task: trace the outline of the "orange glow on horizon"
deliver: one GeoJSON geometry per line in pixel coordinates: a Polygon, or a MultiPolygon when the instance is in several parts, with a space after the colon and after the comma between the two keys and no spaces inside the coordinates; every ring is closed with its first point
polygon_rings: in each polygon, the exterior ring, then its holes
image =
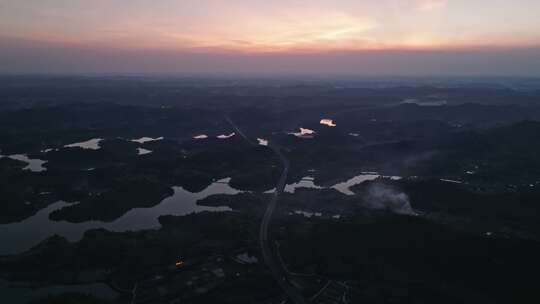
{"type": "Polygon", "coordinates": [[[52,7],[37,3],[29,5],[16,1],[6,4],[0,15],[0,37],[12,37],[22,40],[72,46],[87,49],[152,50],[212,53],[239,53],[243,54],[308,53],[408,50],[415,51],[529,47],[540,45],[540,21],[533,12],[537,2],[524,1],[530,5],[521,7],[508,4],[489,5],[493,1],[479,0],[474,2],[459,0],[379,0],[375,3],[344,0],[325,1],[317,0],[307,3],[301,1],[251,2],[243,0],[220,1],[216,0],[201,1],[187,0],[151,4],[125,5],[121,3],[98,0],[90,2],[73,0],[61,7],[52,7]],[[508,12],[511,8],[515,17],[512,23],[508,23],[508,12]],[[9,14],[11,9],[19,14],[9,14]],[[476,14],[481,10],[485,14],[476,14]]]}
{"type": "Polygon", "coordinates": [[[40,72],[177,73],[246,73],[265,74],[332,73],[406,75],[459,74],[535,75],[539,74],[540,40],[540,0],[376,0],[371,1],[339,0],[255,0],[178,0],[144,1],[77,0],[63,1],[40,1],[0,0],[0,72],[40,72]]]}
{"type": "Polygon", "coordinates": [[[323,42],[315,41],[289,42],[260,42],[240,43],[208,39],[204,40],[162,39],[158,42],[142,39],[135,41],[124,41],[120,43],[106,39],[77,39],[73,37],[65,37],[37,34],[33,35],[3,37],[11,41],[28,42],[38,45],[55,45],[59,47],[66,46],[91,50],[115,50],[130,51],[151,50],[175,52],[202,53],[231,54],[235,53],[260,55],[269,54],[306,54],[329,53],[367,52],[382,51],[453,51],[496,50],[533,48],[539,48],[540,44],[533,41],[515,40],[485,41],[481,43],[476,41],[445,41],[433,36],[424,35],[410,36],[392,43],[369,41],[327,41],[323,42]]]}

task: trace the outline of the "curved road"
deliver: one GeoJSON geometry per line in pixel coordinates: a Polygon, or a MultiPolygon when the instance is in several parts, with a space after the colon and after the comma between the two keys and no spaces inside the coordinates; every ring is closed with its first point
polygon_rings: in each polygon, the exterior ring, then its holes
{"type": "MultiPolygon", "coordinates": [[[[269,236],[269,228],[272,217],[277,205],[280,196],[284,190],[289,169],[289,162],[278,146],[271,143],[268,145],[280,159],[283,166],[283,170],[276,186],[276,190],[272,196],[262,219],[259,234],[259,240],[263,258],[272,275],[289,300],[296,304],[302,304],[307,303],[302,295],[289,281],[287,277],[287,273],[278,259],[273,253],[269,236]]],[[[249,139],[228,116],[224,116],[227,121],[248,143],[253,144],[249,139]]]]}

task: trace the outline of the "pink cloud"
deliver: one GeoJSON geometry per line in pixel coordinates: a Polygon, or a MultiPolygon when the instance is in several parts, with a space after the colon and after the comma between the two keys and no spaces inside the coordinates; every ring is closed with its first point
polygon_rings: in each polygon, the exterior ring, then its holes
{"type": "Polygon", "coordinates": [[[448,4],[448,0],[415,0],[416,8],[421,11],[430,11],[438,9],[445,8],[448,4]]]}

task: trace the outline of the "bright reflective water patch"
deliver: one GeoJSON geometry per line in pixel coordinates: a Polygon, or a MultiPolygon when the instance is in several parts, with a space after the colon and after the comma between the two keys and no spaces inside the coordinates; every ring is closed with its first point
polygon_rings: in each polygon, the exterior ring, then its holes
{"type": "Polygon", "coordinates": [[[346,195],[354,195],[354,191],[350,190],[351,187],[362,183],[366,181],[369,181],[374,180],[380,177],[380,175],[376,174],[370,174],[372,173],[364,174],[365,173],[358,175],[344,182],[340,183],[337,184],[331,187],[332,188],[346,195]]]}
{"type": "Polygon", "coordinates": [[[141,148],[137,148],[138,155],[143,155],[152,153],[153,151],[147,149],[141,148]]]}
{"type": "Polygon", "coordinates": [[[48,153],[54,151],[58,151],[59,149],[48,148],[43,150],[39,151],[42,153],[48,153]]]}
{"type": "Polygon", "coordinates": [[[27,156],[28,155],[22,154],[14,154],[16,155],[4,156],[0,155],[0,158],[5,157],[27,163],[27,166],[22,169],[24,170],[28,170],[34,172],[40,172],[48,170],[43,166],[47,161],[39,159],[32,159],[27,156]]]}
{"type": "Polygon", "coordinates": [[[219,135],[216,137],[219,139],[227,139],[232,137],[236,135],[236,133],[234,132],[231,133],[227,135],[225,134],[219,135]]]}
{"type": "Polygon", "coordinates": [[[445,100],[432,100],[424,101],[413,98],[409,98],[402,101],[401,104],[415,104],[421,106],[429,107],[430,105],[431,107],[438,106],[442,106],[447,104],[447,101],[445,100]]]}
{"type": "Polygon", "coordinates": [[[220,194],[234,195],[243,192],[233,188],[229,185],[230,177],[215,182],[196,194],[179,187],[173,187],[174,194],[162,200],[159,204],[149,208],[133,208],[119,218],[111,222],[95,221],[90,221],[79,223],[73,223],[65,221],[51,221],[48,216],[54,211],[73,204],[59,201],[39,211],[35,215],[17,223],[0,225],[0,255],[7,254],[16,254],[27,250],[54,234],[64,237],[70,241],[76,241],[81,239],[85,231],[91,229],[102,228],[112,231],[134,231],[146,229],[158,229],[160,225],[158,219],[161,215],[174,215],[178,216],[207,211],[218,212],[231,211],[232,209],[226,206],[213,207],[198,205],[197,201],[211,195],[220,194]]]}
{"type": "Polygon", "coordinates": [[[321,119],[320,122],[321,125],[325,125],[329,127],[335,127],[336,125],[333,121],[332,119],[321,119]]]}
{"type": "Polygon", "coordinates": [[[239,263],[244,264],[254,264],[258,262],[258,261],[257,257],[249,255],[247,252],[246,252],[236,255],[236,259],[239,263]]]}
{"type": "Polygon", "coordinates": [[[133,142],[136,142],[142,144],[147,142],[163,140],[165,138],[163,137],[159,137],[155,138],[149,137],[143,137],[139,138],[130,140],[133,142]]]}
{"type": "MultiPolygon", "coordinates": [[[[338,183],[330,187],[346,195],[352,195],[356,194],[349,188],[362,183],[366,181],[374,180],[378,178],[386,178],[392,180],[399,180],[403,178],[399,176],[389,176],[381,175],[376,172],[362,172],[362,174],[356,176],[344,182],[338,183]]],[[[294,194],[297,189],[305,188],[314,189],[328,189],[327,187],[319,186],[314,183],[314,178],[310,176],[303,177],[299,182],[286,185],[284,191],[288,193],[294,194]]],[[[270,190],[263,192],[269,194],[274,193],[276,189],[275,188],[270,190]]]]}
{"type": "Polygon", "coordinates": [[[314,216],[317,217],[321,217],[322,215],[322,213],[318,212],[311,212],[299,210],[295,210],[294,212],[293,210],[293,214],[301,215],[305,217],[310,218],[314,216]]]}
{"type": "Polygon", "coordinates": [[[287,134],[293,135],[300,138],[313,138],[315,133],[317,133],[313,130],[309,129],[300,127],[299,130],[299,132],[291,132],[287,134]]]}
{"type": "Polygon", "coordinates": [[[100,145],[98,144],[104,139],[99,138],[96,138],[81,142],[65,145],[64,147],[68,148],[72,148],[77,147],[85,149],[97,150],[100,149],[100,145]]]}
{"type": "Polygon", "coordinates": [[[446,179],[440,179],[440,181],[451,183],[459,184],[463,184],[463,181],[454,180],[446,179]]]}
{"type": "Polygon", "coordinates": [[[270,141],[261,138],[257,138],[257,139],[259,145],[268,146],[269,142],[270,141]]]}
{"type": "Polygon", "coordinates": [[[319,186],[314,183],[314,178],[309,176],[302,178],[299,182],[291,184],[286,185],[285,188],[285,192],[291,193],[295,193],[296,189],[302,188],[319,189],[323,189],[323,187],[319,186]]]}

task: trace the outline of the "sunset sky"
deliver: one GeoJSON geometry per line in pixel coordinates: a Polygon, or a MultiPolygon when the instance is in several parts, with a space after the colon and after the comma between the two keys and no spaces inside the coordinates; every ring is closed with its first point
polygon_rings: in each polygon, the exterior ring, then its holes
{"type": "Polygon", "coordinates": [[[540,74],[540,0],[383,0],[371,1],[349,0],[265,0],[91,0],[0,0],[0,72],[163,72],[167,73],[226,72],[315,72],[372,74],[385,73],[407,74],[406,68],[413,74],[444,74],[443,67],[450,74],[516,74],[533,75],[540,74]],[[500,63],[496,68],[489,63],[500,63]]]}

